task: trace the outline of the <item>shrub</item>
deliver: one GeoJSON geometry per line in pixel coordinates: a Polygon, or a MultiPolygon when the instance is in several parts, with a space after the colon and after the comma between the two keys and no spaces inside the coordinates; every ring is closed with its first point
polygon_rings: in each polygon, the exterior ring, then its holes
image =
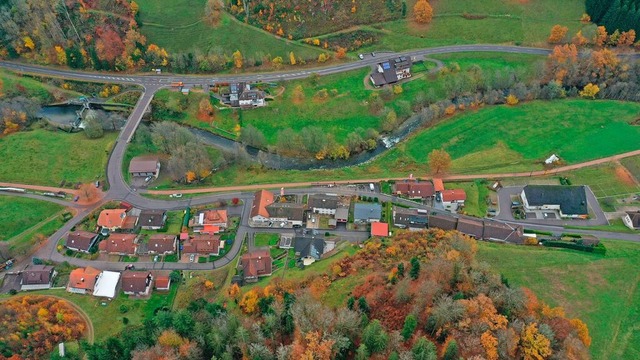
{"type": "Polygon", "coordinates": [[[124,314],[128,312],[129,311],[129,307],[127,305],[123,304],[121,306],[120,304],[119,311],[124,314]]]}

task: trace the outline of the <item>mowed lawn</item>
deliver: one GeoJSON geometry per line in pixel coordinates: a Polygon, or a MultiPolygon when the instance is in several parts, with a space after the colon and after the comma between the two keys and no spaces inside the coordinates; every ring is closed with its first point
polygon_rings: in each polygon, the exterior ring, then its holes
{"type": "Polygon", "coordinates": [[[139,0],[139,14],[142,25],[141,32],[148,38],[148,42],[154,43],[164,48],[171,53],[188,52],[198,51],[205,54],[214,51],[230,56],[234,51],[239,50],[245,58],[260,59],[268,54],[270,59],[277,56],[288,58],[288,54],[292,51],[298,56],[304,58],[316,58],[321,51],[286,40],[277,38],[245,24],[235,21],[227,14],[223,13],[219,25],[214,28],[203,21],[206,0],[139,0]]]}
{"type": "Polygon", "coordinates": [[[515,106],[494,106],[472,112],[464,113],[421,132],[382,157],[378,162],[390,164],[396,162],[425,164],[427,155],[432,149],[443,148],[453,157],[452,173],[477,173],[516,170],[538,169],[543,160],[554,153],[569,164],[582,162],[639,149],[640,128],[628,124],[640,110],[640,104],[628,102],[573,100],[536,101],[515,106]]]}
{"type": "Polygon", "coordinates": [[[375,50],[400,50],[459,44],[504,44],[527,45],[545,45],[552,26],[558,24],[569,27],[569,33],[572,37],[584,25],[580,23],[580,17],[585,11],[584,0],[544,0],[530,1],[496,0],[433,1],[434,18],[428,26],[416,25],[412,17],[412,9],[415,1],[407,1],[408,11],[407,20],[400,20],[371,26],[380,30],[381,39],[379,43],[359,50],[363,52],[375,50]],[[479,15],[484,18],[465,19],[462,14],[479,15]]]}
{"type": "Polygon", "coordinates": [[[110,151],[118,133],[109,132],[99,139],[87,139],[84,133],[75,133],[55,132],[39,129],[33,131],[21,132],[0,138],[0,170],[0,181],[30,184],[59,186],[63,179],[68,183],[87,182],[104,177],[106,162],[110,151]]]}
{"type": "Polygon", "coordinates": [[[25,231],[62,210],[65,207],[53,203],[15,196],[0,196],[0,241],[5,241],[25,231]]]}
{"type": "Polygon", "coordinates": [[[637,320],[640,316],[640,290],[638,286],[640,279],[640,244],[609,240],[603,242],[607,248],[607,254],[602,256],[567,250],[484,243],[479,243],[477,260],[487,262],[497,271],[505,275],[512,285],[530,288],[538,297],[552,306],[562,306],[570,317],[578,317],[587,323],[592,339],[591,353],[594,359],[640,359],[640,326],[637,320]]]}

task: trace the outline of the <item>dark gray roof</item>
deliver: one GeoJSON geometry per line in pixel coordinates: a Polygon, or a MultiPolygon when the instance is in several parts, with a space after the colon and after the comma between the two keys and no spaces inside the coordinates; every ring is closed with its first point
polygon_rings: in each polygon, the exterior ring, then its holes
{"type": "Polygon", "coordinates": [[[151,226],[154,227],[162,227],[164,224],[164,217],[167,211],[163,210],[142,210],[139,216],[138,222],[140,226],[145,227],[151,226]]]}
{"type": "Polygon", "coordinates": [[[53,266],[39,265],[29,265],[24,271],[22,275],[22,285],[42,285],[49,284],[51,280],[51,275],[53,274],[54,268],[53,266]]]}
{"type": "Polygon", "coordinates": [[[462,233],[479,239],[483,237],[483,230],[484,228],[482,220],[478,220],[463,218],[459,218],[457,226],[457,230],[462,233]]]}
{"type": "Polygon", "coordinates": [[[634,212],[630,211],[626,214],[630,217],[632,226],[635,228],[640,228],[640,211],[636,211],[634,212]]]}
{"type": "Polygon", "coordinates": [[[523,234],[523,230],[522,226],[514,225],[503,223],[489,221],[485,221],[484,225],[484,229],[483,238],[489,240],[503,240],[508,242],[517,243],[522,243],[524,240],[523,234]]]}
{"type": "Polygon", "coordinates": [[[452,216],[442,215],[430,215],[428,221],[429,227],[433,229],[433,227],[445,230],[456,230],[457,218],[452,216]]]}
{"type": "Polygon", "coordinates": [[[270,217],[273,218],[286,218],[290,220],[302,221],[304,217],[304,207],[302,204],[290,203],[272,203],[266,207],[270,217]]]}
{"type": "Polygon", "coordinates": [[[324,253],[325,243],[324,239],[320,238],[300,237],[296,237],[294,240],[294,251],[300,254],[300,257],[305,257],[310,256],[317,260],[321,258],[322,254],[324,253]]]}
{"type": "Polygon", "coordinates": [[[309,196],[308,201],[308,208],[312,209],[316,208],[327,209],[336,209],[338,204],[338,197],[333,195],[318,194],[314,194],[309,196]]]}
{"type": "Polygon", "coordinates": [[[407,209],[398,207],[394,207],[394,225],[403,225],[407,227],[416,228],[423,228],[427,226],[428,220],[428,215],[419,213],[414,209],[407,209]]]}
{"type": "Polygon", "coordinates": [[[375,86],[381,86],[386,84],[385,78],[384,78],[383,74],[376,72],[375,72],[371,74],[371,79],[372,81],[375,86]]]}
{"type": "Polygon", "coordinates": [[[356,203],[354,207],[354,219],[356,220],[381,219],[382,210],[381,205],[376,203],[356,203]]]}
{"type": "Polygon", "coordinates": [[[585,186],[572,186],[550,185],[528,185],[524,187],[524,191],[527,201],[530,206],[559,205],[563,214],[568,215],[587,215],[588,213],[586,194],[585,186]]]}

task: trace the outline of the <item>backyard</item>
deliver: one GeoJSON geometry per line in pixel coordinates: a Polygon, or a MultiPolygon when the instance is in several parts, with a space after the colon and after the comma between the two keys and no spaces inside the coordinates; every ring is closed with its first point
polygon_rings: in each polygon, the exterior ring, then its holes
{"type": "Polygon", "coordinates": [[[82,183],[104,178],[107,158],[118,134],[114,132],[108,132],[100,139],[89,139],[82,133],[67,133],[60,131],[49,131],[41,129],[16,133],[0,138],[0,159],[11,159],[11,161],[2,161],[0,165],[0,181],[18,183],[54,186],[59,186],[63,180],[68,184],[82,183]]]}
{"type": "Polygon", "coordinates": [[[503,274],[512,285],[528,287],[541,299],[552,306],[562,306],[570,317],[578,317],[587,323],[592,340],[591,352],[594,359],[634,359],[640,357],[640,330],[636,320],[640,314],[640,290],[638,286],[640,279],[640,265],[637,260],[640,255],[640,244],[609,240],[603,242],[608,249],[605,256],[567,250],[485,243],[479,241],[477,260],[487,262],[497,271],[503,274]]]}

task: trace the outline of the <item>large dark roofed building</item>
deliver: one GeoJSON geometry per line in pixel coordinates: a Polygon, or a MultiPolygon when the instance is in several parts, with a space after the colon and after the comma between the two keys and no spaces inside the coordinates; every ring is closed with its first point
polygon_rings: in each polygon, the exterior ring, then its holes
{"type": "Polygon", "coordinates": [[[373,85],[377,87],[398,82],[399,80],[411,77],[410,69],[412,64],[410,57],[402,56],[397,58],[381,62],[376,65],[375,69],[370,76],[370,80],[373,85]]]}
{"type": "Polygon", "coordinates": [[[561,217],[586,217],[588,214],[588,210],[585,186],[564,186],[534,185],[526,185],[522,192],[522,197],[526,211],[544,210],[559,211],[561,217]]]}

